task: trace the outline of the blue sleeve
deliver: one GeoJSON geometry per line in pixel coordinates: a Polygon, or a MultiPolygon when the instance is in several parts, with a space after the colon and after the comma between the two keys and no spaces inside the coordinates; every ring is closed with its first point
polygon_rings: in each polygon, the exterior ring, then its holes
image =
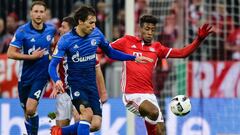
{"type": "Polygon", "coordinates": [[[18,48],[22,48],[24,36],[24,30],[21,28],[17,29],[17,30],[14,35],[10,43],[10,45],[18,48]]]}
{"type": "Polygon", "coordinates": [[[50,63],[48,68],[48,72],[52,80],[56,83],[56,81],[60,80],[60,79],[57,72],[57,65],[60,63],[61,59],[62,58],[59,58],[53,57],[50,63]]]}
{"type": "Polygon", "coordinates": [[[86,121],[81,120],[79,123],[77,131],[78,135],[89,135],[90,133],[90,123],[86,121]]]}
{"type": "Polygon", "coordinates": [[[130,55],[119,51],[114,49],[110,46],[108,41],[105,39],[103,35],[101,35],[101,42],[99,46],[106,54],[107,56],[113,59],[121,61],[131,60],[134,61],[136,57],[137,56],[130,55]]]}
{"type": "Polygon", "coordinates": [[[61,58],[65,55],[66,47],[67,49],[67,44],[66,40],[62,37],[61,37],[58,42],[56,48],[55,48],[53,53],[53,57],[60,58],[61,58]]]}

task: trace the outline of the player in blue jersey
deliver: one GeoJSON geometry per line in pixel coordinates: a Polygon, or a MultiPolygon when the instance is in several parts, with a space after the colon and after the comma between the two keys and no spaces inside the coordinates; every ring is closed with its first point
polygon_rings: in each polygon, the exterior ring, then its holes
{"type": "Polygon", "coordinates": [[[27,131],[28,135],[37,135],[39,122],[39,118],[37,112],[37,108],[39,99],[43,95],[45,86],[46,86],[49,79],[48,69],[49,61],[50,63],[49,57],[49,53],[52,40],[56,31],[54,27],[49,25],[44,24],[44,20],[46,8],[46,4],[41,1],[34,1],[31,6],[30,14],[31,18],[31,21],[19,27],[16,32],[10,44],[7,54],[9,58],[17,60],[21,60],[20,63],[19,79],[18,86],[18,92],[20,100],[21,106],[23,107],[25,116],[25,124],[27,131]]]}
{"type": "MultiPolygon", "coordinates": [[[[75,107],[72,106],[72,104],[70,96],[66,93],[60,93],[54,89],[51,95],[54,97],[56,97],[56,125],[61,127],[70,125],[69,124],[71,119],[72,119],[72,115],[74,116],[74,120],[77,121],[79,117],[79,115],[75,108],[75,107]]],[[[96,79],[101,103],[103,103],[107,101],[107,94],[104,79],[101,69],[99,61],[97,61],[96,66],[96,79]]],[[[74,26],[74,21],[73,17],[69,16],[68,17],[64,17],[62,21],[61,26],[59,29],[59,34],[60,36],[70,31],[74,26]]],[[[58,72],[62,82],[65,82],[65,73],[64,66],[65,68],[67,67],[63,65],[65,65],[66,61],[62,60],[60,64],[58,66],[58,72]]],[[[57,38],[55,36],[55,43],[57,38]]],[[[64,88],[66,88],[66,86],[64,83],[64,88]]]]}
{"type": "MultiPolygon", "coordinates": [[[[57,49],[55,49],[53,57],[49,66],[49,73],[51,77],[55,83],[55,88],[62,92],[64,91],[63,84],[58,75],[56,69],[63,56],[67,57],[67,67],[66,77],[68,90],[67,91],[71,98],[73,104],[80,114],[80,105],[84,105],[86,108],[90,108],[93,112],[93,116],[91,122],[90,131],[95,131],[99,130],[101,126],[102,116],[102,111],[96,84],[96,74],[95,70],[96,56],[96,50],[99,46],[110,58],[123,61],[126,60],[130,60],[134,61],[141,63],[145,63],[153,60],[143,56],[139,57],[128,55],[113,49],[109,46],[109,42],[105,40],[104,36],[99,29],[95,27],[96,19],[96,14],[94,8],[83,6],[77,10],[74,15],[74,18],[78,25],[73,30],[61,37],[58,43],[57,49]]],[[[69,134],[73,131],[77,131],[79,135],[81,131],[81,121],[67,128],[58,128],[56,127],[52,128],[52,134],[61,132],[64,135],[69,134]]]]}

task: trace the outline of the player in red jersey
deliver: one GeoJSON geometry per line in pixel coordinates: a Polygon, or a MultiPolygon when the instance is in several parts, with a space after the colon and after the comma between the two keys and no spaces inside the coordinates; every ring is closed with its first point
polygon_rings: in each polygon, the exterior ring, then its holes
{"type": "Polygon", "coordinates": [[[164,121],[156,98],[154,94],[152,79],[153,71],[155,67],[157,60],[163,58],[184,58],[190,55],[193,51],[197,49],[200,44],[209,34],[213,32],[212,27],[205,23],[199,30],[197,36],[192,43],[182,48],[169,48],[164,46],[159,42],[154,42],[152,41],[156,28],[157,20],[154,16],[150,15],[145,15],[140,18],[140,37],[132,36],[127,35],[117,40],[111,44],[113,48],[124,52],[130,54],[138,56],[145,56],[153,59],[155,61],[153,63],[149,63],[143,64],[132,61],[123,61],[123,67],[121,85],[123,93],[123,101],[127,109],[132,112],[141,117],[145,118],[145,122],[149,135],[165,135],[165,130],[164,121]]]}

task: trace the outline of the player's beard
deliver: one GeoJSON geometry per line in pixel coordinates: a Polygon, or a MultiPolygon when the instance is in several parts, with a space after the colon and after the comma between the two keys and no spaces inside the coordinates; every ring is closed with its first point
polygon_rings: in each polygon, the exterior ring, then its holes
{"type": "Polygon", "coordinates": [[[42,19],[36,20],[38,19],[34,19],[33,22],[38,25],[42,24],[43,20],[42,22],[42,19]]]}

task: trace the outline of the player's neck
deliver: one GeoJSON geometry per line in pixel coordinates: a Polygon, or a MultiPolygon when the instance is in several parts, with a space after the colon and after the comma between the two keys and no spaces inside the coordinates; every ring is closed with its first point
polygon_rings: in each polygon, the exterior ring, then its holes
{"type": "Polygon", "coordinates": [[[81,37],[83,37],[87,35],[83,32],[82,31],[77,25],[76,30],[77,34],[81,37]]]}
{"type": "Polygon", "coordinates": [[[38,24],[33,22],[34,21],[31,22],[34,29],[38,30],[42,30],[43,28],[43,23],[38,24]]]}

